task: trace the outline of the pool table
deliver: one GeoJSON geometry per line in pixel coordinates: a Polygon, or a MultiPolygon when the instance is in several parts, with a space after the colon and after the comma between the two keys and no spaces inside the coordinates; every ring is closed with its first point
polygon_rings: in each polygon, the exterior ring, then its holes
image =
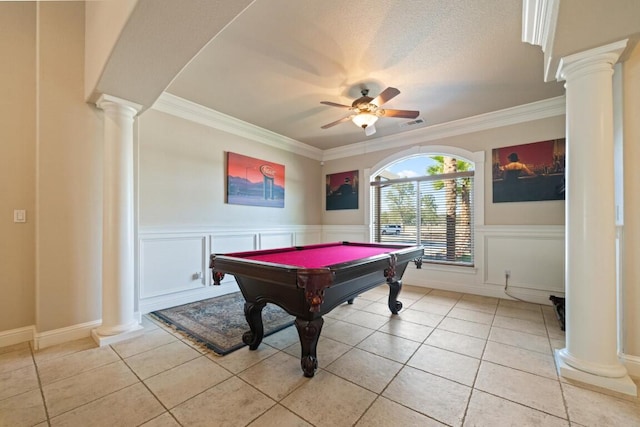
{"type": "Polygon", "coordinates": [[[389,285],[388,307],[394,315],[402,308],[402,303],[396,299],[401,289],[401,279],[409,262],[422,257],[423,249],[417,246],[367,243],[339,242],[296,247],[211,255],[210,262],[214,284],[219,284],[226,273],[234,276],[245,299],[244,311],[250,330],[244,334],[243,341],[252,350],[256,350],[263,338],[264,333],[261,313],[266,303],[276,304],[295,317],[295,323],[301,343],[301,366],[305,376],[313,377],[317,367],[316,348],[324,321],[322,316],[344,302],[352,303],[358,295],[385,282],[389,285]]]}

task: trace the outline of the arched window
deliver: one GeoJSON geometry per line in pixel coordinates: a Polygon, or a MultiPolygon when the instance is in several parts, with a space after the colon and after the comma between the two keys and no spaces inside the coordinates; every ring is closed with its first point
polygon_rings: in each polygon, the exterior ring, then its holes
{"type": "Polygon", "coordinates": [[[371,204],[373,240],[377,242],[415,244],[424,246],[423,262],[443,263],[467,266],[474,266],[474,191],[475,163],[471,160],[450,154],[424,153],[400,159],[386,165],[371,176],[371,204]]]}

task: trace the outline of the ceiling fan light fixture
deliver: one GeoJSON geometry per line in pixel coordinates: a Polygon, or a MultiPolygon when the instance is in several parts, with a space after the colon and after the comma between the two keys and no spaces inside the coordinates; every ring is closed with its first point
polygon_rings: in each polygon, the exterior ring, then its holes
{"type": "Polygon", "coordinates": [[[352,121],[357,126],[361,128],[365,128],[374,124],[378,120],[378,116],[374,114],[370,113],[361,113],[352,117],[352,121]]]}
{"type": "Polygon", "coordinates": [[[321,101],[321,104],[342,108],[350,110],[353,114],[320,127],[323,129],[327,129],[350,120],[358,127],[364,129],[366,136],[370,136],[377,132],[374,125],[379,117],[404,118],[409,118],[414,119],[418,117],[419,111],[408,110],[386,109],[379,108],[384,104],[395,97],[401,92],[397,89],[392,87],[388,87],[375,98],[368,97],[368,89],[364,89],[360,92],[363,96],[353,101],[351,106],[328,101],[321,101]]]}

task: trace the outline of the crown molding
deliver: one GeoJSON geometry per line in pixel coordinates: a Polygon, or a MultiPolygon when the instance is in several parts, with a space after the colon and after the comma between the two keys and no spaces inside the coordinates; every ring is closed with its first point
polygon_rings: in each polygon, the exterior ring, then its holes
{"type": "Polygon", "coordinates": [[[325,161],[360,155],[367,153],[395,148],[399,148],[454,136],[516,124],[565,114],[565,96],[558,97],[440,124],[412,130],[398,134],[357,143],[324,151],[205,107],[195,103],[165,92],[158,99],[151,109],[169,114],[274,147],[317,160],[325,161]]]}
{"type": "Polygon", "coordinates": [[[434,125],[368,141],[353,144],[324,151],[323,161],[359,155],[372,152],[424,143],[431,141],[515,124],[557,116],[565,115],[565,95],[523,105],[440,124],[434,125]]]}
{"type": "Polygon", "coordinates": [[[559,8],[559,0],[523,0],[522,31],[522,41],[542,47],[543,52],[548,52],[554,40],[557,21],[559,8]]]}
{"type": "Polygon", "coordinates": [[[539,45],[544,53],[543,66],[543,74],[545,81],[549,81],[553,80],[553,66],[558,60],[554,58],[553,47],[558,17],[560,0],[523,0],[522,27],[522,41],[534,45],[539,45]]]}
{"type": "Polygon", "coordinates": [[[322,160],[322,150],[246,122],[171,94],[164,91],[151,108],[151,109],[169,114],[245,138],[267,145],[317,160],[322,160]]]}

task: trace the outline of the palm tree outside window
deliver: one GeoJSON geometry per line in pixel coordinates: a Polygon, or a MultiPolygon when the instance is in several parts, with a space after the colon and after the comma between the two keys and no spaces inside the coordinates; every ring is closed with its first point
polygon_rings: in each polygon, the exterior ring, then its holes
{"type": "Polygon", "coordinates": [[[468,266],[474,266],[473,251],[473,198],[474,164],[467,160],[445,155],[434,154],[411,157],[391,164],[377,174],[371,182],[374,241],[381,242],[414,244],[423,245],[425,252],[423,261],[468,266]],[[388,233],[387,230],[401,230],[395,233],[388,233]]]}

